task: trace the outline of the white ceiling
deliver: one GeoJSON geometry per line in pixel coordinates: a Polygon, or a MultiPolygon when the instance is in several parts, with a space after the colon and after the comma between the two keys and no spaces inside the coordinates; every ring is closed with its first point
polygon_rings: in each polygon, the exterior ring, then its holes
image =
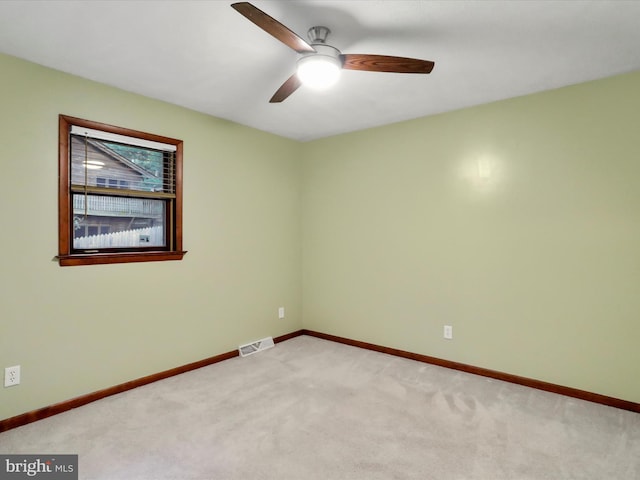
{"type": "Polygon", "coordinates": [[[339,85],[320,93],[302,87],[281,104],[268,104],[270,97],[294,71],[297,54],[254,25],[230,7],[231,1],[24,1],[0,0],[0,52],[124,89],[297,140],[309,140],[499,100],[640,69],[640,1],[480,1],[362,1],[298,1],[256,0],[252,3],[306,39],[307,28],[321,24],[333,30],[327,42],[345,53],[383,54],[435,60],[435,69],[428,75],[344,71],[339,85]]]}

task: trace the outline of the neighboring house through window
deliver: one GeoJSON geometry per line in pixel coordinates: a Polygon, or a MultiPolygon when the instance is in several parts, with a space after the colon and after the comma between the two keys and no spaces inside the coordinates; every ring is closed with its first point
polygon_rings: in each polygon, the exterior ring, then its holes
{"type": "Polygon", "coordinates": [[[59,184],[59,265],[75,265],[166,260],[178,260],[183,257],[182,244],[182,141],[61,115],[60,119],[59,184]]]}

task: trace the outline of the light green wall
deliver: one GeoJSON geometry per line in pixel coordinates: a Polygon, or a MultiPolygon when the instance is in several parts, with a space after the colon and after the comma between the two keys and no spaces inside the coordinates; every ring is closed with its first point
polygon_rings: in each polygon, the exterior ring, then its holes
{"type": "Polygon", "coordinates": [[[21,364],[22,385],[0,389],[0,420],[90,392],[235,349],[240,344],[268,336],[278,336],[301,328],[300,213],[300,144],[228,122],[0,55],[0,144],[2,228],[0,247],[3,257],[0,272],[0,367],[21,364]],[[183,261],[74,267],[61,267],[52,259],[57,253],[57,121],[60,113],[163,135],[184,140],[184,246],[189,252],[183,261]],[[277,307],[286,307],[286,319],[277,320],[277,307]]]}
{"type": "Polygon", "coordinates": [[[639,402],[640,324],[640,72],[318,141],[305,144],[303,179],[303,327],[639,402]],[[444,324],[453,325],[454,340],[443,340],[444,324]]]}
{"type": "Polygon", "coordinates": [[[640,74],[636,73],[441,115],[302,144],[0,55],[0,137],[3,186],[0,190],[4,231],[0,243],[4,256],[0,279],[0,366],[22,365],[22,385],[0,389],[0,419],[231,350],[247,341],[306,328],[426,354],[640,402],[640,383],[636,383],[640,332],[640,201],[637,127],[640,123],[640,74]],[[57,115],[62,113],[185,140],[184,244],[189,252],[183,261],[60,268],[52,259],[57,251],[57,115]],[[442,325],[454,325],[454,341],[442,340],[442,325]],[[287,319],[277,320],[278,306],[286,306],[287,319]],[[478,163],[490,174],[478,179],[478,163]]]}

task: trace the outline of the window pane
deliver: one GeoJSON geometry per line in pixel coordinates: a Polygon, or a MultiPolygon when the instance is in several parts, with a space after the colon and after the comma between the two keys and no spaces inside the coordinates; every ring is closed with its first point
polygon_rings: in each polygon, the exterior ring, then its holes
{"type": "Polygon", "coordinates": [[[73,249],[80,249],[123,248],[142,247],[166,247],[164,218],[165,218],[165,200],[86,195],[86,212],[85,208],[85,194],[73,194],[73,249]]]}
{"type": "Polygon", "coordinates": [[[72,135],[71,140],[71,176],[72,184],[142,191],[156,192],[175,193],[173,166],[173,154],[152,149],[115,143],[72,135]]]}

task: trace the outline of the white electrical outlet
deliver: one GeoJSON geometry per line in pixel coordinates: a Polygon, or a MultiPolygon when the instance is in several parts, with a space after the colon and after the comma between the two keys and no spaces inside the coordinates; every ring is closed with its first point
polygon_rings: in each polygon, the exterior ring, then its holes
{"type": "Polygon", "coordinates": [[[17,366],[7,367],[5,369],[4,386],[7,387],[14,386],[20,384],[20,367],[18,364],[17,366]]]}
{"type": "Polygon", "coordinates": [[[280,319],[284,319],[285,317],[285,311],[284,307],[279,307],[278,312],[278,318],[280,319]]]}
{"type": "Polygon", "coordinates": [[[447,339],[451,339],[453,338],[453,334],[452,327],[451,325],[445,325],[444,328],[444,338],[447,339]]]}

